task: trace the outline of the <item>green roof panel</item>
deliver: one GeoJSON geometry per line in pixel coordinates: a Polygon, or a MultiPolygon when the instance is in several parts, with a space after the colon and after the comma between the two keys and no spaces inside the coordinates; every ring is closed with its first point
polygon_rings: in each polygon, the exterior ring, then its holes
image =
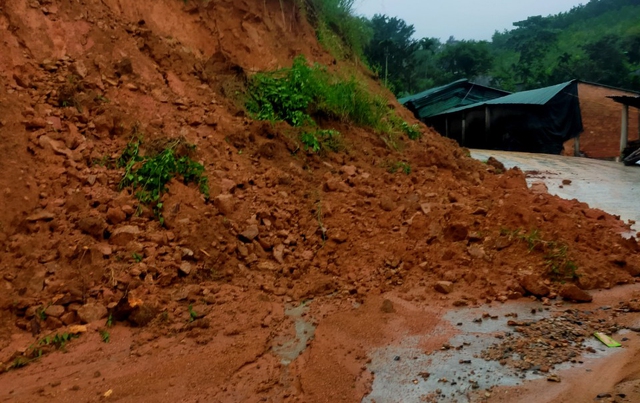
{"type": "Polygon", "coordinates": [[[570,81],[556,85],[533,90],[524,91],[507,95],[506,96],[490,100],[467,105],[458,106],[448,110],[438,113],[440,115],[453,113],[486,105],[544,105],[552,99],[558,94],[575,81],[570,81]]]}
{"type": "Polygon", "coordinates": [[[418,118],[423,119],[440,114],[453,108],[474,104],[479,102],[504,96],[509,93],[504,91],[491,88],[469,82],[467,79],[462,79],[446,85],[430,89],[421,93],[399,99],[400,103],[417,112],[418,118]]]}

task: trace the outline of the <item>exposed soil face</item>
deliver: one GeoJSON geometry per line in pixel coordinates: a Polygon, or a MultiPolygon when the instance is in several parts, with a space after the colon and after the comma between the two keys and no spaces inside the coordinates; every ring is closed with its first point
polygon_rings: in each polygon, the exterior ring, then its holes
{"type": "MultiPolygon", "coordinates": [[[[391,152],[374,132],[335,122],[347,141],[347,151],[320,157],[299,151],[285,125],[251,121],[236,98],[249,73],[288,65],[296,54],[358,74],[384,93],[370,77],[353,66],[337,63],[318,46],[313,30],[290,3],[281,11],[279,1],[139,1],[132,4],[111,0],[80,5],[71,1],[15,1],[2,3],[0,11],[0,138],[2,146],[0,193],[0,361],[6,369],[46,334],[63,334],[69,325],[89,322],[88,332],[66,345],[74,354],[51,352],[28,366],[1,374],[0,399],[15,401],[97,400],[110,389],[122,401],[361,401],[374,379],[366,366],[370,349],[396,341],[400,335],[427,332],[437,324],[440,311],[451,307],[520,298],[529,294],[553,299],[562,279],[587,290],[634,282],[640,271],[637,242],[618,235],[624,225],[613,216],[577,202],[527,190],[524,174],[516,169],[503,173],[469,158],[463,150],[424,127],[420,141],[407,141],[403,153],[391,152]],[[207,202],[195,187],[171,181],[164,203],[165,227],[127,191],[117,188],[123,172],[108,162],[121,153],[133,133],[143,133],[146,143],[181,137],[196,145],[196,158],[205,165],[212,196],[207,202]],[[286,310],[312,299],[306,318],[317,328],[305,351],[288,364],[275,351],[296,337],[296,321],[286,310]],[[411,165],[411,175],[387,173],[386,164],[401,160],[411,165]],[[110,312],[115,321],[108,345],[101,342],[99,332],[110,312]],[[413,311],[416,304],[433,310],[432,320],[413,311]],[[551,245],[564,247],[565,253],[550,259],[551,245]],[[46,379],[52,373],[63,384],[51,385],[46,379]],[[571,271],[558,270],[571,261],[571,271]]],[[[399,115],[414,124],[411,114],[390,100],[399,115]]],[[[436,341],[425,350],[440,348],[436,341]]]]}

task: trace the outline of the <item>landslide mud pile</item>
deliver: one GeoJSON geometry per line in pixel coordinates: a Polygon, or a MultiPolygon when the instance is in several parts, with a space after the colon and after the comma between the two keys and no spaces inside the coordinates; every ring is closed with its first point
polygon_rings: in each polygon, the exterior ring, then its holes
{"type": "MultiPolygon", "coordinates": [[[[230,334],[277,327],[284,321],[282,313],[242,307],[244,301],[255,298],[294,303],[329,295],[361,301],[387,291],[400,290],[410,300],[446,299],[454,306],[529,296],[553,297],[560,282],[573,282],[586,290],[633,282],[640,273],[637,242],[618,235],[623,226],[616,218],[577,202],[529,192],[522,171],[503,171],[470,159],[463,150],[424,126],[420,141],[405,140],[403,152],[391,151],[375,133],[343,123],[333,123],[345,137],[346,151],[320,156],[305,152],[287,135],[288,125],[252,121],[238,100],[249,75],[290,65],[295,55],[304,54],[310,60],[332,65],[336,62],[317,44],[313,29],[293,6],[281,10],[279,1],[105,1],[93,2],[17,0],[2,3],[0,14],[0,141],[2,148],[0,184],[0,349],[9,345],[11,334],[49,332],[66,325],[91,322],[111,316],[138,326],[157,326],[167,332],[194,330],[183,325],[191,316],[208,320],[206,327],[228,328],[239,317],[224,313],[210,314],[212,306],[238,308],[243,320],[230,334]],[[127,190],[118,187],[124,170],[113,165],[133,136],[142,136],[147,147],[176,138],[196,146],[192,158],[204,165],[211,193],[207,201],[195,186],[172,181],[162,201],[164,225],[127,190]],[[411,167],[411,173],[390,173],[387,167],[398,160],[411,167]]],[[[414,123],[412,116],[388,96],[390,105],[407,121],[414,123]]],[[[15,352],[4,348],[0,360],[7,364],[15,352]]],[[[383,90],[362,71],[359,76],[383,94],[383,90]]]]}

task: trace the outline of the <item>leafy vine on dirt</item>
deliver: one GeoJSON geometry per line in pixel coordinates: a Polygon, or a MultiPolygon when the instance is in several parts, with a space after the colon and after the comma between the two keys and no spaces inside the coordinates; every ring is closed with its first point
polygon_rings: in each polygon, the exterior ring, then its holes
{"type": "Polygon", "coordinates": [[[176,177],[180,177],[185,184],[194,183],[198,186],[201,193],[208,199],[209,195],[208,179],[204,174],[204,166],[192,159],[189,155],[196,147],[188,144],[182,139],[175,140],[168,143],[162,151],[143,156],[141,152],[142,141],[135,136],[127,145],[117,162],[117,166],[125,170],[119,185],[120,189],[130,187],[134,192],[135,197],[142,203],[151,206],[159,220],[163,225],[162,209],[163,205],[161,198],[162,194],[167,191],[167,182],[176,177]],[[187,150],[187,155],[181,155],[176,151],[179,147],[187,150]]]}

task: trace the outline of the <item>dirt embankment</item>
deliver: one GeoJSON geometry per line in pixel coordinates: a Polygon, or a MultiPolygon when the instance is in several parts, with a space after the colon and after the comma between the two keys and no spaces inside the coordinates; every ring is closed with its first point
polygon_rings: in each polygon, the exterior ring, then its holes
{"type": "MultiPolygon", "coordinates": [[[[256,401],[266,396],[305,401],[360,401],[372,379],[365,367],[367,348],[394,339],[382,330],[389,320],[379,309],[380,295],[392,290],[406,300],[448,306],[518,298],[531,293],[552,298],[558,275],[566,276],[586,290],[633,282],[640,271],[636,241],[619,237],[620,221],[581,203],[529,192],[523,174],[516,169],[504,173],[468,158],[464,151],[424,126],[422,140],[407,143],[403,152],[391,152],[372,131],[335,123],[346,139],[347,151],[321,157],[300,152],[283,125],[251,121],[236,99],[248,74],[288,65],[297,53],[326,64],[336,63],[316,42],[313,30],[291,3],[282,10],[279,1],[227,1],[183,2],[175,0],[124,2],[116,0],[93,2],[16,0],[2,3],[0,13],[0,139],[2,146],[0,189],[0,284],[0,361],[7,367],[32,337],[56,331],[69,324],[101,322],[128,302],[129,323],[145,327],[122,335],[142,357],[177,337],[187,336],[188,357],[198,356],[199,344],[213,357],[209,367],[199,367],[193,387],[173,391],[175,397],[194,390],[217,401],[256,401]],[[108,163],[122,151],[133,133],[143,133],[146,141],[183,137],[196,146],[196,159],[203,163],[212,188],[209,202],[194,188],[173,181],[164,199],[165,227],[128,192],[117,187],[123,172],[108,163]],[[272,353],[274,342],[293,333],[294,325],[283,306],[316,298],[319,306],[312,314],[318,327],[308,349],[286,369],[272,353]],[[386,172],[387,163],[401,160],[411,166],[411,174],[386,172]],[[196,381],[210,371],[216,376],[202,390],[196,381]],[[353,303],[367,308],[354,315],[353,303]]],[[[46,399],[58,393],[26,388],[18,400],[46,399]]],[[[155,392],[121,381],[130,396],[153,396],[155,392]]],[[[188,362],[173,361],[162,376],[179,374],[188,362]]],[[[410,314],[402,328],[420,331],[434,323],[415,325],[410,314]]],[[[389,102],[401,117],[413,120],[394,100],[389,102]]],[[[335,68],[355,68],[339,62],[335,68]]]]}

